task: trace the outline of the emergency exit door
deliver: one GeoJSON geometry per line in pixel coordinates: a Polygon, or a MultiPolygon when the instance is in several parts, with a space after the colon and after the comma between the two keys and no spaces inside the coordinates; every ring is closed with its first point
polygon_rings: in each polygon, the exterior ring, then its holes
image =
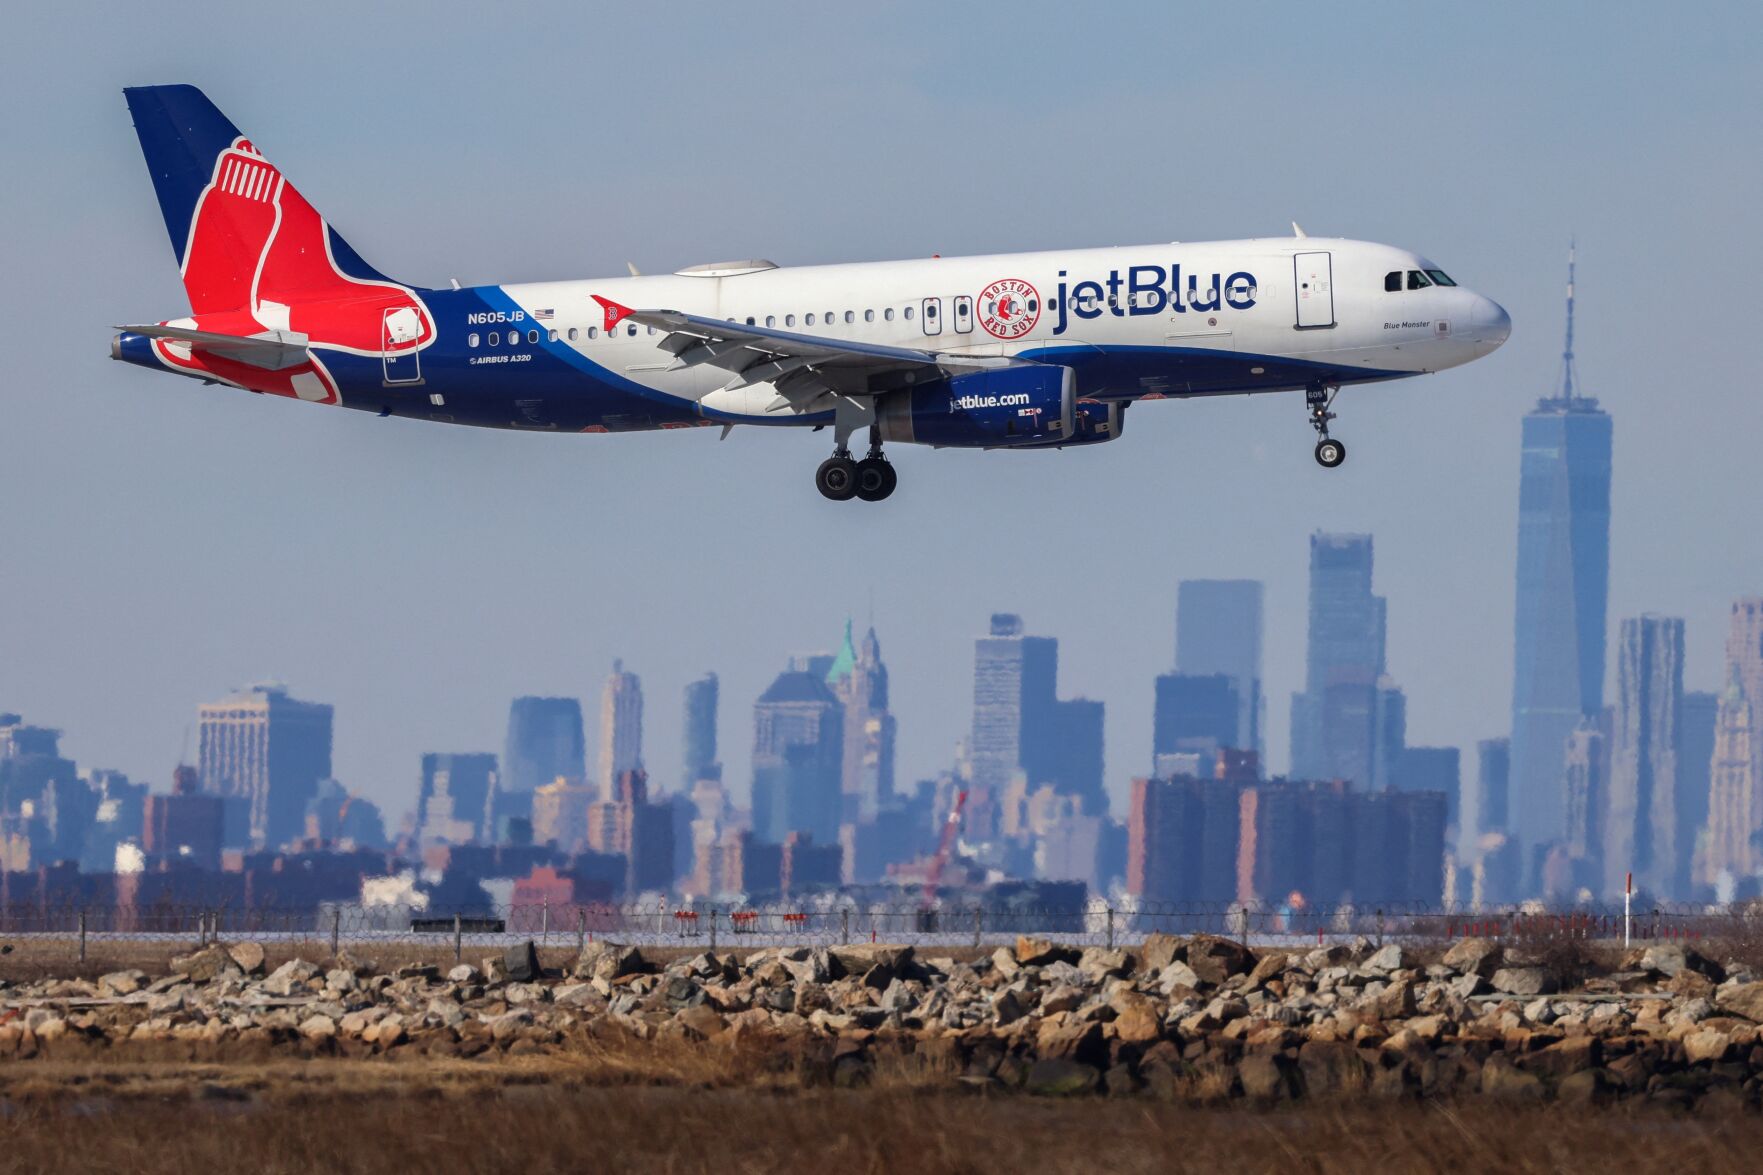
{"type": "Polygon", "coordinates": [[[1296,328],[1301,329],[1314,329],[1334,327],[1335,319],[1332,291],[1332,270],[1331,253],[1325,252],[1301,252],[1294,256],[1296,307],[1296,328]]]}

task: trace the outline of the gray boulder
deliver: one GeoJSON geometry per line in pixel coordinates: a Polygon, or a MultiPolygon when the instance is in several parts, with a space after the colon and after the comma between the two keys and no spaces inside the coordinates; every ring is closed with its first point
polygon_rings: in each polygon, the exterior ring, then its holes
{"type": "Polygon", "coordinates": [[[320,974],[319,967],[305,960],[295,959],[283,964],[261,982],[261,990],[273,996],[288,997],[306,988],[307,982],[320,974]]]}
{"type": "Polygon", "coordinates": [[[531,982],[540,978],[541,970],[536,948],[531,939],[506,947],[503,958],[508,977],[513,982],[531,982]]]}
{"type": "Polygon", "coordinates": [[[627,975],[642,973],[646,968],[645,960],[635,947],[606,941],[599,941],[586,945],[578,957],[574,973],[576,978],[599,978],[609,982],[627,975]]]}
{"type": "Polygon", "coordinates": [[[234,965],[246,976],[256,976],[264,973],[266,956],[264,946],[251,940],[228,944],[225,949],[228,956],[234,965]]]}
{"type": "Polygon", "coordinates": [[[1495,972],[1491,980],[1492,987],[1499,992],[1528,998],[1551,993],[1554,989],[1546,971],[1542,967],[1529,966],[1525,967],[1506,967],[1495,972]]]}
{"type": "Polygon", "coordinates": [[[1499,968],[1502,958],[1502,950],[1498,944],[1486,939],[1475,938],[1460,940],[1447,951],[1441,960],[1442,965],[1461,975],[1473,974],[1486,978],[1499,968]]]}

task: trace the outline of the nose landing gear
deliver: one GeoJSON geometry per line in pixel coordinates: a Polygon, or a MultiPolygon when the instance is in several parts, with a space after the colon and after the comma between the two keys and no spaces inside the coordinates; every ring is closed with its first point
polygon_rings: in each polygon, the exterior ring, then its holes
{"type": "Polygon", "coordinates": [[[1314,450],[1315,458],[1322,467],[1332,469],[1342,465],[1346,456],[1346,447],[1343,442],[1330,437],[1328,422],[1336,418],[1336,414],[1331,411],[1332,400],[1339,390],[1338,386],[1331,390],[1325,385],[1318,383],[1309,385],[1306,390],[1306,401],[1311,424],[1319,438],[1314,450]]]}

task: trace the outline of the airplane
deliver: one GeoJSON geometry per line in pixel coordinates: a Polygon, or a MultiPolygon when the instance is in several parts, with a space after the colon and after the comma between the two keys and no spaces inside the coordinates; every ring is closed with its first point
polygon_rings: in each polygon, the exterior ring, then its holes
{"type": "Polygon", "coordinates": [[[735,425],[832,428],[833,452],[816,470],[816,487],[829,500],[885,500],[898,484],[886,442],[978,449],[1054,449],[1116,440],[1129,405],[1157,399],[1302,390],[1320,465],[1339,467],[1347,449],[1328,429],[1340,388],[1440,371],[1490,354],[1510,336],[1509,314],[1416,252],[1377,243],[1306,236],[1295,222],[1290,237],[791,267],[757,259],[695,265],[668,275],[626,277],[437,289],[396,282],[368,264],[199,89],[177,84],[124,90],[190,302],[189,316],[115,329],[112,358],[210,383],[392,416],[494,428],[602,433],[735,425]],[[850,441],[866,429],[867,454],[854,458],[850,441]]]}

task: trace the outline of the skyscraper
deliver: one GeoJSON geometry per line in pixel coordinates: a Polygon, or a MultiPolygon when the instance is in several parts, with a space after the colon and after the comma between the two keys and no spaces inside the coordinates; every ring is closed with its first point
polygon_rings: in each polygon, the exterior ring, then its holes
{"type": "Polygon", "coordinates": [[[1393,783],[1399,790],[1436,792],[1446,796],[1447,827],[1454,828],[1460,827],[1461,767],[1461,751],[1454,747],[1403,747],[1393,783]]]}
{"type": "Polygon", "coordinates": [[[1646,616],[1622,621],[1618,654],[1618,687],[1604,836],[1605,888],[1610,891],[1619,873],[1633,871],[1637,882],[1657,897],[1675,897],[1679,855],[1676,788],[1681,727],[1684,626],[1682,619],[1646,616]]]}
{"type": "Polygon", "coordinates": [[[827,675],[827,683],[844,708],[844,728],[841,821],[848,823],[871,819],[894,795],[895,720],[889,711],[889,675],[880,657],[879,642],[872,626],[858,646],[853,644],[852,624],[847,620],[843,643],[827,675]]]}
{"type": "Polygon", "coordinates": [[[601,709],[598,781],[603,795],[610,796],[621,773],[642,770],[642,744],[643,700],[640,680],[637,675],[623,670],[622,661],[615,661],[602,693],[601,709]]]}
{"type": "MultiPolygon", "coordinates": [[[[1373,730],[1373,749],[1370,775],[1361,777],[1343,774],[1342,778],[1361,778],[1366,791],[1384,791],[1397,789],[1416,790],[1421,786],[1403,780],[1404,773],[1410,766],[1406,741],[1406,695],[1387,675],[1380,678],[1374,693],[1373,730]]],[[[1455,811],[1455,790],[1451,792],[1453,816],[1455,811]]]]}
{"type": "Polygon", "coordinates": [[[491,839],[491,803],[497,788],[497,758],[491,753],[431,753],[421,756],[421,777],[417,813],[417,836],[420,843],[462,844],[491,839]]]}
{"type": "Polygon", "coordinates": [[[306,807],[316,792],[318,781],[332,777],[332,706],[295,700],[281,685],[255,685],[224,701],[199,706],[199,772],[204,790],[236,803],[233,810],[243,813],[242,826],[228,828],[229,847],[241,847],[246,840],[253,847],[277,848],[304,835],[306,807]]]}
{"type": "Polygon", "coordinates": [[[825,683],[825,674],[791,669],[779,675],[755,704],[752,799],[754,833],[765,842],[780,846],[790,832],[807,832],[823,845],[837,845],[841,817],[844,719],[843,707],[825,683]]]}
{"type": "Polygon", "coordinates": [[[717,726],[719,695],[719,682],[716,673],[709,673],[685,686],[683,751],[684,765],[683,789],[689,792],[700,780],[720,778],[720,765],[717,758],[717,726]]]}
{"type": "Polygon", "coordinates": [[[1563,749],[1563,842],[1572,873],[1573,888],[1586,887],[1596,891],[1609,888],[1605,862],[1612,876],[1619,876],[1628,855],[1610,857],[1607,845],[1614,839],[1610,829],[1609,781],[1605,769],[1609,759],[1608,741],[1598,721],[1586,715],[1569,735],[1563,749]]]}
{"type": "Polygon", "coordinates": [[[975,641],[974,713],[968,748],[974,788],[994,798],[999,797],[1015,772],[1024,768],[1034,730],[1050,730],[1056,697],[1057,641],[1051,638],[1024,636],[1021,617],[1010,614],[993,614],[988,635],[975,641]]]}
{"type": "Polygon", "coordinates": [[[1087,813],[1098,816],[1106,811],[1107,799],[1102,780],[1103,703],[1079,699],[1060,701],[1057,697],[1058,640],[1023,635],[1021,617],[1011,614],[993,614],[989,635],[975,641],[974,723],[968,747],[973,789],[979,794],[969,799],[970,814],[998,801],[1014,775],[1022,771],[1031,787],[1050,782],[1061,794],[1080,797],[1087,813]]]}
{"type": "Polygon", "coordinates": [[[1514,833],[1528,845],[1560,837],[1562,830],[1562,758],[1567,739],[1582,717],[1602,709],[1608,576],[1612,423],[1597,401],[1579,394],[1573,352],[1573,265],[1570,253],[1566,336],[1561,393],[1543,400],[1524,418],[1518,537],[1513,718],[1511,749],[1511,820],[1514,833]]]}
{"type": "Polygon", "coordinates": [[[1763,597],[1735,601],[1727,643],[1727,684],[1719,699],[1710,785],[1707,858],[1704,867],[1704,880],[1741,879],[1755,875],[1763,864],[1758,832],[1763,831],[1763,597]]]}
{"type": "Polygon", "coordinates": [[[1476,792],[1472,812],[1466,813],[1465,819],[1476,836],[1489,833],[1505,833],[1508,823],[1508,798],[1510,762],[1510,740],[1505,738],[1483,739],[1477,744],[1478,762],[1476,792]]]}
{"type": "Polygon", "coordinates": [[[1694,882],[1694,863],[1705,855],[1711,774],[1719,700],[1718,693],[1697,691],[1684,693],[1681,710],[1680,741],[1677,759],[1678,775],[1675,790],[1677,809],[1677,879],[1673,891],[1688,895],[1694,882]]]}
{"type": "Polygon", "coordinates": [[[1372,593],[1373,547],[1371,535],[1316,533],[1311,536],[1306,688],[1292,699],[1292,776],[1301,778],[1350,780],[1362,787],[1372,787],[1376,749],[1379,682],[1385,672],[1386,601],[1372,593]]]}
{"type": "Polygon", "coordinates": [[[1264,757],[1262,726],[1263,693],[1261,684],[1263,585],[1253,580],[1186,580],[1178,585],[1176,671],[1185,675],[1223,675],[1231,679],[1236,691],[1238,704],[1236,735],[1240,749],[1253,750],[1264,757]]]}
{"type": "Polygon", "coordinates": [[[1157,676],[1155,683],[1153,756],[1181,753],[1199,753],[1213,761],[1220,749],[1242,747],[1241,732],[1244,713],[1239,692],[1239,678],[1219,672],[1205,674],[1179,672],[1157,676]]]}
{"type": "Polygon", "coordinates": [[[578,780],[585,779],[585,754],[582,712],[579,701],[573,698],[528,696],[515,699],[511,706],[503,759],[494,805],[492,835],[500,836],[503,823],[510,818],[530,818],[532,792],[561,776],[578,780]]]}

